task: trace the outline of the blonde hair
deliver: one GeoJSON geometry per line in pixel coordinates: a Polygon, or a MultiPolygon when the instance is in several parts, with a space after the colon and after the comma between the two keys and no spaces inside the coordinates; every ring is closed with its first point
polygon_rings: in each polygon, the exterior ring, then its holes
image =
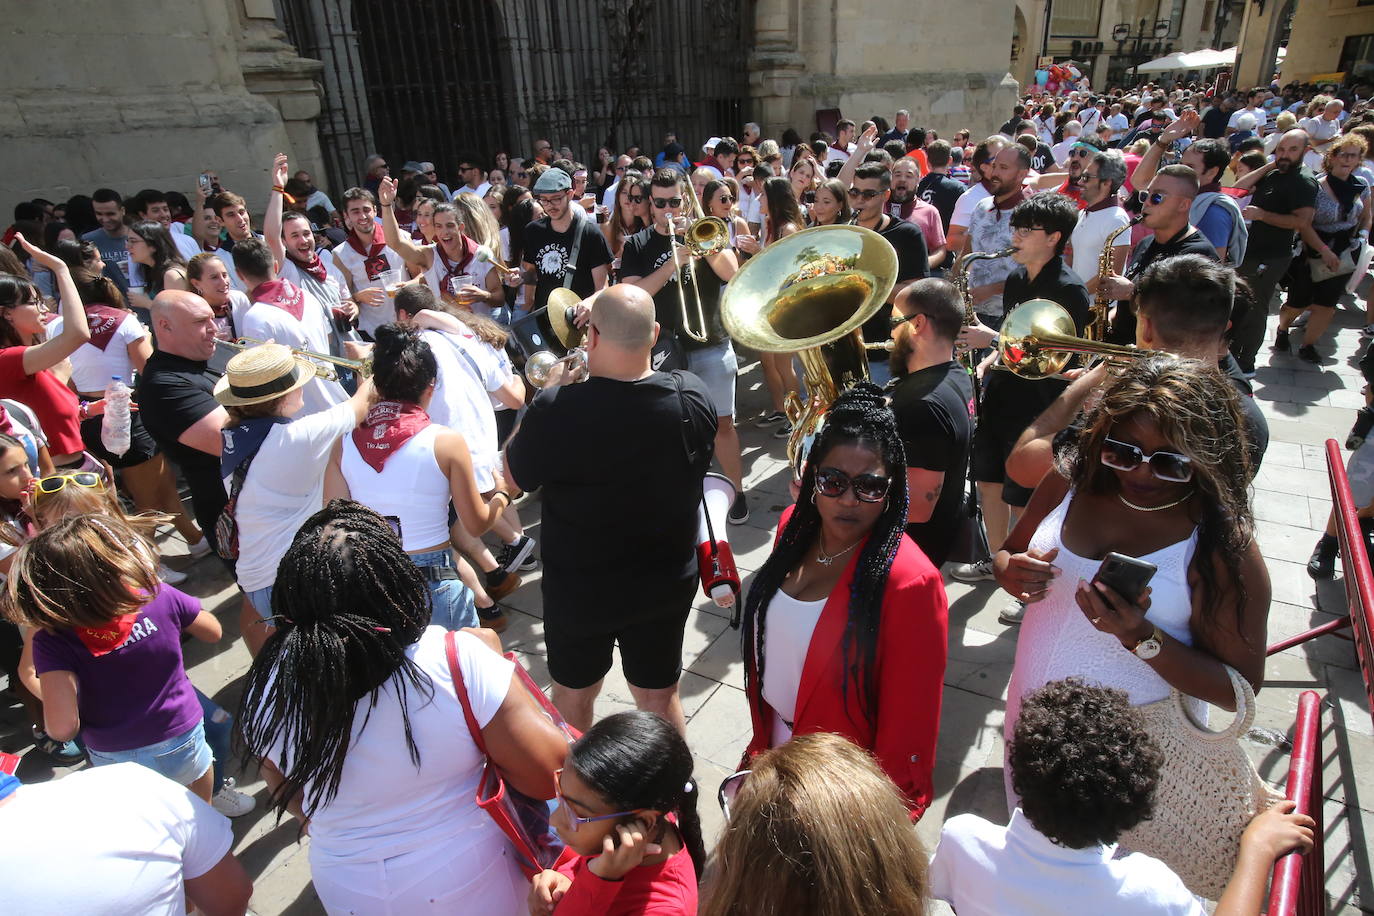
{"type": "Polygon", "coordinates": [[[1341,151],[1348,148],[1353,148],[1358,151],[1361,160],[1368,156],[1369,152],[1367,141],[1358,133],[1347,133],[1340,136],[1327,146],[1323,154],[1323,171],[1329,173],[1336,155],[1341,151]]]}
{"type": "Polygon", "coordinates": [[[920,916],[926,912],[928,891],[927,857],[899,792],[870,756],[839,735],[819,733],[797,737],[757,757],[731,808],[731,816],[722,833],[708,869],[700,913],[704,916],[767,916],[774,914],[804,914],[808,916],[920,916]]]}
{"type": "Polygon", "coordinates": [[[478,198],[475,194],[459,194],[451,203],[458,210],[465,233],[480,245],[485,246],[499,255],[501,248],[499,236],[499,228],[482,198],[478,198]]]}
{"type": "Polygon", "coordinates": [[[142,608],[160,588],[156,567],[156,549],[151,540],[119,518],[84,514],[61,520],[19,547],[6,584],[4,614],[18,625],[54,630],[99,626],[142,608]]]}
{"type": "Polygon", "coordinates": [[[47,528],[67,517],[83,514],[99,515],[118,520],[149,540],[154,541],[158,526],[171,523],[173,516],[158,512],[145,512],[131,516],[127,514],[113,488],[104,482],[96,488],[78,486],[70,483],[55,493],[35,493],[30,505],[35,524],[40,528],[47,528]]]}

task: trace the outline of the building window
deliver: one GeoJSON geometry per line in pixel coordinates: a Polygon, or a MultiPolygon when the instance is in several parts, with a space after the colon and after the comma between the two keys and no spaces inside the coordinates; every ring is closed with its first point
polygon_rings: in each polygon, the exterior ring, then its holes
{"type": "Polygon", "coordinates": [[[1095,38],[1099,33],[1099,25],[1100,15],[1104,5],[1100,0],[1054,0],[1051,18],[1051,35],[1055,37],[1074,38],[1095,38]]]}
{"type": "Polygon", "coordinates": [[[1344,41],[1337,69],[1347,74],[1347,81],[1367,81],[1374,76],[1374,34],[1348,36],[1344,41]]]}
{"type": "MultiPolygon", "coordinates": [[[[1178,39],[1181,35],[1181,31],[1186,5],[1186,0],[1172,0],[1172,7],[1170,15],[1170,29],[1167,37],[1178,39]]],[[[1204,23],[1209,20],[1204,16],[1204,23]]]]}

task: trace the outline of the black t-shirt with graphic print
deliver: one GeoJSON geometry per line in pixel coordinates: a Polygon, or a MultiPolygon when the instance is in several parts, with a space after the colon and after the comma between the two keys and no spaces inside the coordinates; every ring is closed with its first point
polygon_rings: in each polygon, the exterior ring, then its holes
{"type": "Polygon", "coordinates": [[[577,232],[582,234],[571,290],[584,300],[596,290],[593,272],[595,268],[611,264],[613,256],[605,239],[594,220],[581,218],[574,214],[569,228],[562,232],[555,232],[548,217],[530,222],[525,230],[523,246],[525,262],[532,264],[537,274],[535,301],[528,306],[532,310],[544,306],[553,290],[564,286],[566,268],[570,259],[577,232]]]}

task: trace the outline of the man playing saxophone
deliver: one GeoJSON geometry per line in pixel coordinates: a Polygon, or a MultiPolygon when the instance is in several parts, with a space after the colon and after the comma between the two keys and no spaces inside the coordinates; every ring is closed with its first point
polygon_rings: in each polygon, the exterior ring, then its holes
{"type": "Polygon", "coordinates": [[[1131,246],[1129,230],[1132,224],[1129,214],[1119,205],[1119,191],[1126,178],[1126,164],[1119,149],[1096,153],[1078,177],[1085,205],[1071,239],[1069,261],[1071,267],[1085,282],[1090,293],[1095,294],[1094,319],[1089,336],[1096,340],[1105,340],[1105,329],[1112,300],[1098,282],[1102,277],[1122,274],[1131,246]]]}

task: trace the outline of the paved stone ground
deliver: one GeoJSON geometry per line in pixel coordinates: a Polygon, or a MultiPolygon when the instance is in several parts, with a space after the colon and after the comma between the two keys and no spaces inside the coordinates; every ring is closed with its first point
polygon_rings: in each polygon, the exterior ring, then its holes
{"type": "MultiPolygon", "coordinates": [[[[1362,314],[1342,309],[1335,352],[1319,369],[1286,355],[1262,356],[1255,392],[1271,425],[1272,442],[1253,491],[1260,541],[1274,585],[1269,634],[1270,642],[1334,619],[1347,608],[1340,580],[1315,585],[1302,568],[1331,507],[1322,446],[1327,437],[1343,439],[1362,400],[1357,363],[1362,314]]],[[[1325,799],[1327,888],[1333,914],[1374,913],[1374,889],[1368,850],[1374,823],[1374,732],[1351,642],[1330,636],[1269,658],[1254,731],[1245,744],[1266,777],[1280,782],[1286,773],[1291,730],[1299,692],[1312,688],[1327,696],[1320,758],[1325,799]]],[[[1001,772],[1004,699],[1018,632],[996,621],[1006,598],[990,583],[968,586],[950,580],[950,647],[935,779],[937,799],[917,830],[932,845],[945,815],[970,811],[1004,823],[1006,815],[1001,772]]],[[[703,600],[692,614],[685,641],[682,690],[699,777],[708,799],[739,758],[749,731],[738,636],[715,605],[703,600]]],[[[777,518],[788,501],[783,443],[751,425],[766,401],[757,364],[750,364],[740,378],[741,430],[752,519],[729,532],[741,570],[751,572],[766,559],[777,518]]],[[[235,821],[236,851],[257,884],[251,908],[258,914],[318,913],[322,910],[311,887],[307,852],[291,822],[280,824],[260,809],[235,821]]],[[[220,645],[187,644],[187,665],[197,685],[232,710],[237,704],[249,656],[237,636],[237,597],[221,567],[211,559],[196,564],[185,587],[218,614],[226,630],[220,645]]],[[[541,684],[548,684],[537,571],[508,599],[514,621],[503,637],[541,684]]],[[[0,749],[23,754],[30,744],[19,707],[0,708],[0,749]]],[[[629,692],[618,671],[612,671],[597,707],[598,716],[633,707],[629,692]]],[[[24,760],[21,777],[37,780],[58,776],[35,753],[24,760]]],[[[708,845],[720,829],[719,811],[710,802],[702,807],[708,845]]],[[[187,567],[184,544],[172,537],[165,546],[172,566],[187,567]]],[[[241,788],[265,799],[265,787],[252,770],[240,775],[241,788]]],[[[521,506],[531,534],[539,538],[537,499],[521,506]]]]}

